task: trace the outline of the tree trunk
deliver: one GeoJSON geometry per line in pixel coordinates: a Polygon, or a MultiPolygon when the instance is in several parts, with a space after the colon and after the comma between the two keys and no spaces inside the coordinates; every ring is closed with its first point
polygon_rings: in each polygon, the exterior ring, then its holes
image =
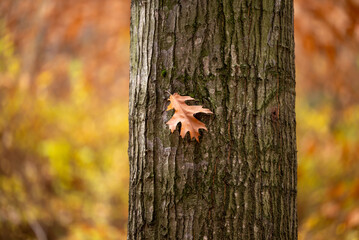
{"type": "Polygon", "coordinates": [[[295,83],[293,21],[293,0],[132,0],[131,13],[131,56],[129,113],[130,131],[129,149],[130,177],[128,239],[214,239],[219,240],[244,239],[297,239],[297,222],[296,199],[297,171],[295,105],[295,83]],[[203,106],[210,109],[214,114],[197,116],[208,127],[208,132],[201,130],[200,142],[190,139],[189,134],[182,140],[178,128],[172,135],[166,123],[174,112],[167,112],[169,92],[192,96],[203,106]]]}

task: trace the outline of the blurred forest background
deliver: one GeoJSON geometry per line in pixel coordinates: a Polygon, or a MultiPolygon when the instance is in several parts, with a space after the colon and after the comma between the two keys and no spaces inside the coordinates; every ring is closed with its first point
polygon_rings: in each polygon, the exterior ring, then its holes
{"type": "MultiPolygon", "coordinates": [[[[0,239],[9,240],[20,239],[99,240],[126,239],[129,170],[127,157],[128,123],[129,42],[130,0],[1,0],[0,5],[0,239]]],[[[299,239],[322,240],[359,240],[359,33],[359,0],[295,0],[296,71],[297,75],[297,132],[299,171],[298,193],[299,239]]]]}

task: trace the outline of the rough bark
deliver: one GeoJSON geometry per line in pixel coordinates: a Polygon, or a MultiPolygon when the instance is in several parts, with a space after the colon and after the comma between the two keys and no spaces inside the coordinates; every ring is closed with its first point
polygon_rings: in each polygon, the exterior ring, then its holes
{"type": "Polygon", "coordinates": [[[129,149],[130,177],[128,239],[215,239],[219,240],[234,239],[297,239],[297,222],[296,199],[297,171],[295,105],[295,83],[293,21],[293,0],[132,0],[131,13],[131,56],[129,113],[130,131],[129,149]],[[190,139],[189,134],[182,140],[177,129],[172,135],[166,124],[174,112],[166,112],[169,94],[165,91],[194,97],[199,103],[213,111],[213,115],[196,116],[207,125],[208,132],[203,131],[199,142],[190,139]]]}

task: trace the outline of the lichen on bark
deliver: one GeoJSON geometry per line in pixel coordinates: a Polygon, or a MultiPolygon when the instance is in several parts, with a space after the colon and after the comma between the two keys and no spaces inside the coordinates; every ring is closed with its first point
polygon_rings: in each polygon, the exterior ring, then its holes
{"type": "Polygon", "coordinates": [[[296,186],[297,164],[295,126],[295,85],[293,19],[293,0],[202,0],[182,1],[160,0],[133,0],[131,8],[131,56],[129,113],[130,133],[129,145],[130,177],[128,239],[297,239],[296,186]],[[180,138],[178,129],[172,135],[165,123],[172,117],[166,112],[168,92],[192,96],[202,105],[215,113],[211,116],[201,115],[196,116],[208,127],[208,132],[202,131],[199,144],[188,136],[184,139],[180,138]]]}

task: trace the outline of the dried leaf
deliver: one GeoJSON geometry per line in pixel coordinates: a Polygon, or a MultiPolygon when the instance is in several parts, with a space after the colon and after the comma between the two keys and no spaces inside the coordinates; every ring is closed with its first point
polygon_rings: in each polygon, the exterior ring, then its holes
{"type": "Polygon", "coordinates": [[[199,143],[199,129],[203,129],[207,130],[206,125],[194,117],[194,114],[198,113],[202,113],[213,114],[210,110],[198,105],[190,106],[185,103],[185,101],[190,100],[195,100],[189,96],[181,96],[177,93],[173,93],[168,100],[170,101],[170,105],[168,106],[167,111],[168,111],[174,108],[175,112],[172,118],[166,123],[170,127],[172,134],[176,128],[177,124],[181,122],[181,130],[180,134],[183,139],[189,130],[191,139],[194,137],[199,143]]]}

